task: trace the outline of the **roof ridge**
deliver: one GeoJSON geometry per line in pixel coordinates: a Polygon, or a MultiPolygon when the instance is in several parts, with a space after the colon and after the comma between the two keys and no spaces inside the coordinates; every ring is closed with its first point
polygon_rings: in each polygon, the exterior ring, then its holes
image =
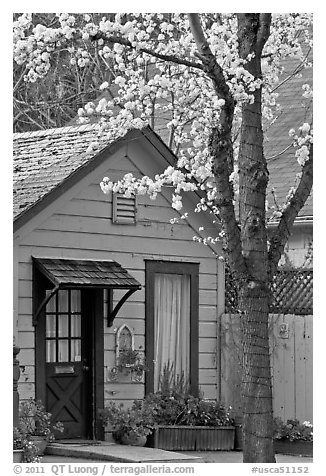
{"type": "Polygon", "coordinates": [[[35,131],[31,131],[19,133],[13,133],[13,139],[24,139],[32,137],[43,137],[67,133],[72,132],[79,132],[90,131],[96,128],[97,124],[85,124],[74,126],[76,125],[67,126],[59,128],[55,128],[35,131]]]}

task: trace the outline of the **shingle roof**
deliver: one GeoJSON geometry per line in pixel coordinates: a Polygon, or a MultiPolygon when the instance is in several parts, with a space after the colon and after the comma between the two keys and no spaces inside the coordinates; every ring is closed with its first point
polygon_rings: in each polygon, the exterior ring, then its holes
{"type": "MultiPolygon", "coordinates": [[[[69,127],[32,132],[14,134],[13,149],[14,156],[13,160],[14,170],[13,201],[15,218],[30,207],[47,194],[71,174],[88,161],[93,155],[86,153],[88,146],[97,139],[97,133],[94,125],[85,125],[76,127],[69,127]]],[[[97,151],[109,144],[109,139],[101,139],[97,151]]]]}
{"type": "MultiPolygon", "coordinates": [[[[302,170],[295,157],[295,149],[291,145],[292,141],[289,135],[289,130],[292,128],[296,129],[305,122],[310,123],[312,118],[312,104],[308,109],[303,106],[304,100],[302,96],[303,91],[302,84],[312,84],[312,68],[301,70],[300,75],[294,76],[288,81],[280,85],[277,91],[279,95],[278,101],[282,107],[281,112],[278,118],[270,128],[266,131],[264,148],[269,170],[270,176],[268,199],[269,204],[273,205],[273,197],[270,191],[274,188],[278,204],[282,205],[286,202],[286,197],[291,187],[295,186],[296,175],[302,170]]],[[[298,217],[312,217],[313,213],[312,193],[303,208],[300,211],[298,217]]],[[[289,59],[286,64],[286,68],[282,78],[284,78],[291,74],[295,69],[297,65],[297,61],[289,59]]]]}
{"type": "Polygon", "coordinates": [[[141,289],[140,283],[134,278],[117,262],[110,260],[101,261],[73,259],[37,258],[33,258],[36,265],[50,280],[54,284],[63,287],[100,287],[120,289],[141,289]]]}

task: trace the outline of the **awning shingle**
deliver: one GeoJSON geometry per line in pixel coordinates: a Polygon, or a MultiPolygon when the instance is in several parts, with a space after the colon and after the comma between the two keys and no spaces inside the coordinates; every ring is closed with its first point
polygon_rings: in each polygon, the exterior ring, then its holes
{"type": "Polygon", "coordinates": [[[110,260],[100,261],[72,259],[42,258],[33,258],[34,262],[39,270],[55,285],[59,285],[61,288],[78,287],[91,287],[104,288],[127,289],[141,289],[141,284],[126,271],[119,263],[110,260]]]}

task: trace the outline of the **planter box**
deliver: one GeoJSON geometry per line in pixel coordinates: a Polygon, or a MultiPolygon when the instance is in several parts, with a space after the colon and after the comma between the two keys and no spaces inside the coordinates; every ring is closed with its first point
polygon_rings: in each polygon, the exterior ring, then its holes
{"type": "Polygon", "coordinates": [[[292,442],[288,440],[274,440],[274,447],[275,453],[290,455],[313,456],[313,442],[309,441],[299,440],[292,442]]]}
{"type": "Polygon", "coordinates": [[[148,439],[148,446],[149,446],[166,450],[183,451],[205,451],[228,450],[234,450],[235,430],[234,426],[222,427],[190,426],[180,426],[174,425],[172,426],[159,426],[148,439]]]}

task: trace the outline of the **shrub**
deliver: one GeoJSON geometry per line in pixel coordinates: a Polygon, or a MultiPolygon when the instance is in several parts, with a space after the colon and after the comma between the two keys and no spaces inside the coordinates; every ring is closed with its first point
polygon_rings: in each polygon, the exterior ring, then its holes
{"type": "Polygon", "coordinates": [[[118,405],[114,402],[110,402],[104,409],[99,411],[100,418],[102,419],[104,425],[110,424],[112,428],[114,438],[119,442],[121,442],[121,438],[125,436],[132,438],[149,435],[155,426],[155,421],[152,414],[148,408],[143,408],[142,403],[135,400],[131,408],[124,408],[123,404],[118,405]]]}
{"type": "Polygon", "coordinates": [[[51,421],[52,413],[47,412],[44,406],[40,400],[37,401],[31,398],[23,403],[22,402],[19,413],[19,428],[22,433],[28,437],[28,435],[43,436],[49,441],[54,441],[54,431],[62,432],[64,428],[61,422],[53,423],[51,421]]]}
{"type": "Polygon", "coordinates": [[[310,422],[306,421],[302,423],[296,419],[288,419],[285,423],[279,418],[274,418],[274,439],[280,440],[285,439],[291,441],[303,440],[304,441],[313,441],[313,426],[310,422]]]}

